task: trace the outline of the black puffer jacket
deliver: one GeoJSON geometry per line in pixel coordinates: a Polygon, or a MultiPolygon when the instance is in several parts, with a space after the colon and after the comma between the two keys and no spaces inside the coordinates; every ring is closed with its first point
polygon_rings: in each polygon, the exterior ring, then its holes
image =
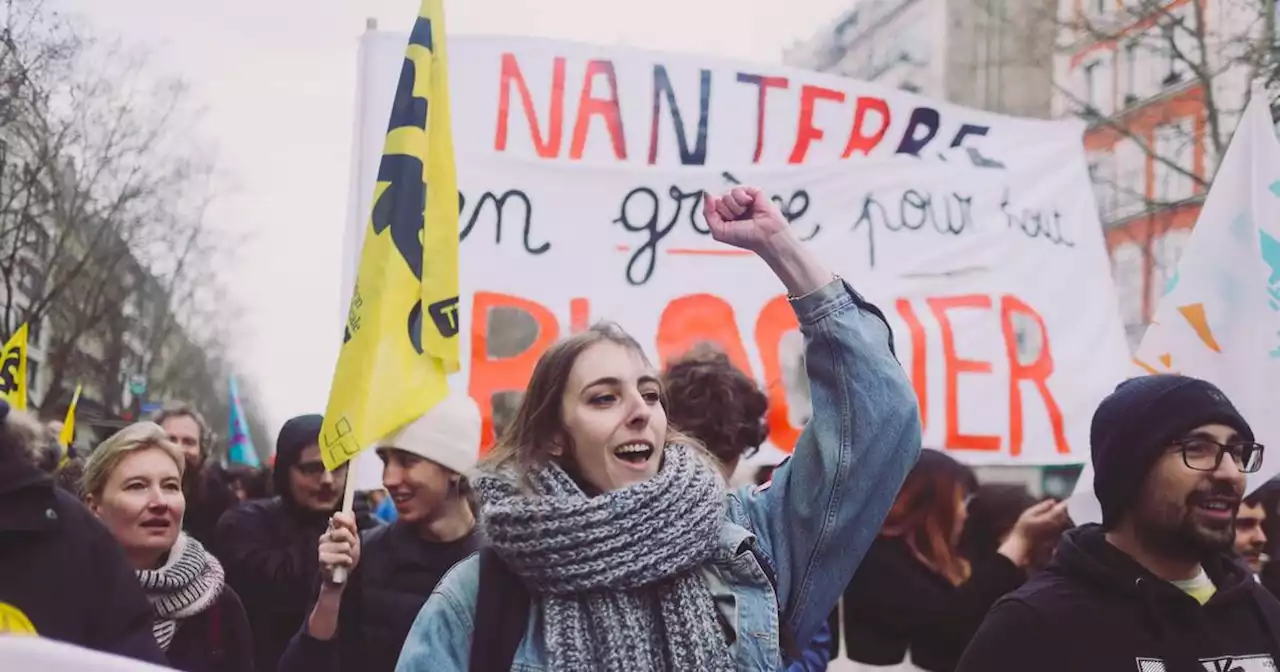
{"type": "Polygon", "coordinates": [[[166,659],[152,635],[152,610],[119,544],[93,515],[69,494],[55,487],[50,477],[16,455],[0,460],[0,637],[7,631],[34,631],[40,636],[164,666],[166,659]]]}
{"type": "Polygon", "coordinates": [[[318,566],[317,547],[319,538],[327,528],[329,514],[304,510],[280,497],[248,502],[226,513],[217,528],[215,554],[224,564],[228,583],[241,598],[253,635],[256,670],[274,671],[288,642],[303,621],[317,576],[318,566]]]}
{"type": "Polygon", "coordinates": [[[1203,605],[1172,584],[1158,578],[1122,551],[1111,545],[1098,525],[1087,525],[1068,532],[1059,543],[1057,554],[1047,569],[994,606],[959,663],[961,672],[1074,672],[1078,670],[1148,670],[1164,672],[1250,672],[1274,669],[1280,657],[1280,602],[1262,587],[1239,561],[1226,553],[1203,558],[1202,565],[1218,591],[1203,605]]]}
{"type": "Polygon", "coordinates": [[[475,533],[449,543],[435,543],[421,539],[408,524],[398,522],[362,534],[361,560],[343,594],[337,637],[323,642],[307,635],[303,624],[281,661],[280,672],[393,672],[406,637],[423,604],[448,570],[479,549],[479,535],[475,533]]]}

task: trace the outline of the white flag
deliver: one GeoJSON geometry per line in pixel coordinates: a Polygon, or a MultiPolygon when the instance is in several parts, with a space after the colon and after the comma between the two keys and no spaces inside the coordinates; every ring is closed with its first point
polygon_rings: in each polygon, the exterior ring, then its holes
{"type": "MultiPolygon", "coordinates": [[[[1261,471],[1247,477],[1250,492],[1280,472],[1280,407],[1275,400],[1280,378],[1280,241],[1280,147],[1272,123],[1267,97],[1259,92],[1253,96],[1234,135],[1176,271],[1166,287],[1153,320],[1134,358],[1134,375],[1178,373],[1210,381],[1222,389],[1254,430],[1256,440],[1267,446],[1261,471]]],[[[1078,524],[1101,521],[1101,509],[1093,493],[1093,474],[1091,466],[1083,470],[1069,505],[1072,520],[1078,524]]]]}

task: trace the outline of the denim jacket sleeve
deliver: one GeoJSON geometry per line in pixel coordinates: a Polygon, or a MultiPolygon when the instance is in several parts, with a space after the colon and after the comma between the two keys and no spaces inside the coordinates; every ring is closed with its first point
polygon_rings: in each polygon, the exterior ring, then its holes
{"type": "Polygon", "coordinates": [[[904,479],[917,460],[922,440],[917,399],[893,351],[892,333],[880,310],[866,301],[841,280],[837,280],[793,302],[805,343],[804,350],[813,408],[812,417],[798,439],[792,456],[775,471],[769,487],[745,487],[731,494],[729,506],[741,515],[775,565],[781,624],[799,644],[809,642],[821,628],[881,526],[904,479]]]}

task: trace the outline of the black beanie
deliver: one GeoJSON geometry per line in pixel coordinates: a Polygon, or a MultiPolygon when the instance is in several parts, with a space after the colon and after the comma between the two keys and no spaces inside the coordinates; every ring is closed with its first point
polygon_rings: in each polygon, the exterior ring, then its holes
{"type": "Polygon", "coordinates": [[[1094,489],[1102,510],[1104,527],[1111,528],[1137,496],[1149,470],[1169,445],[1198,427],[1209,424],[1222,424],[1235,429],[1244,441],[1254,441],[1254,435],[1249,425],[1223,393],[1211,383],[1195,378],[1173,374],[1161,374],[1134,378],[1123,382],[1100,404],[1093,417],[1091,431],[1091,449],[1094,471],[1094,489]]]}
{"type": "Polygon", "coordinates": [[[293,501],[289,484],[289,470],[300,461],[301,452],[307,447],[318,443],[323,419],[323,415],[309,414],[292,418],[285,423],[279,432],[276,444],[276,454],[272,477],[275,493],[287,501],[293,501]]]}

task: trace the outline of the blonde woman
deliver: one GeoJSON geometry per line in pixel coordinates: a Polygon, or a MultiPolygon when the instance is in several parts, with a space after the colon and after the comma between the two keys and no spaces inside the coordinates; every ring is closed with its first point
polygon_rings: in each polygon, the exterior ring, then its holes
{"type": "Polygon", "coordinates": [[[253,669],[251,638],[246,614],[238,596],[225,583],[222,565],[196,540],[181,531],[186,504],[181,485],[185,463],[181,450],[169,441],[164,430],[154,423],[140,423],[128,426],[99,445],[86,461],[82,486],[87,506],[102,522],[124,550],[153,609],[153,635],[174,668],[191,672],[227,672],[253,669]]]}

